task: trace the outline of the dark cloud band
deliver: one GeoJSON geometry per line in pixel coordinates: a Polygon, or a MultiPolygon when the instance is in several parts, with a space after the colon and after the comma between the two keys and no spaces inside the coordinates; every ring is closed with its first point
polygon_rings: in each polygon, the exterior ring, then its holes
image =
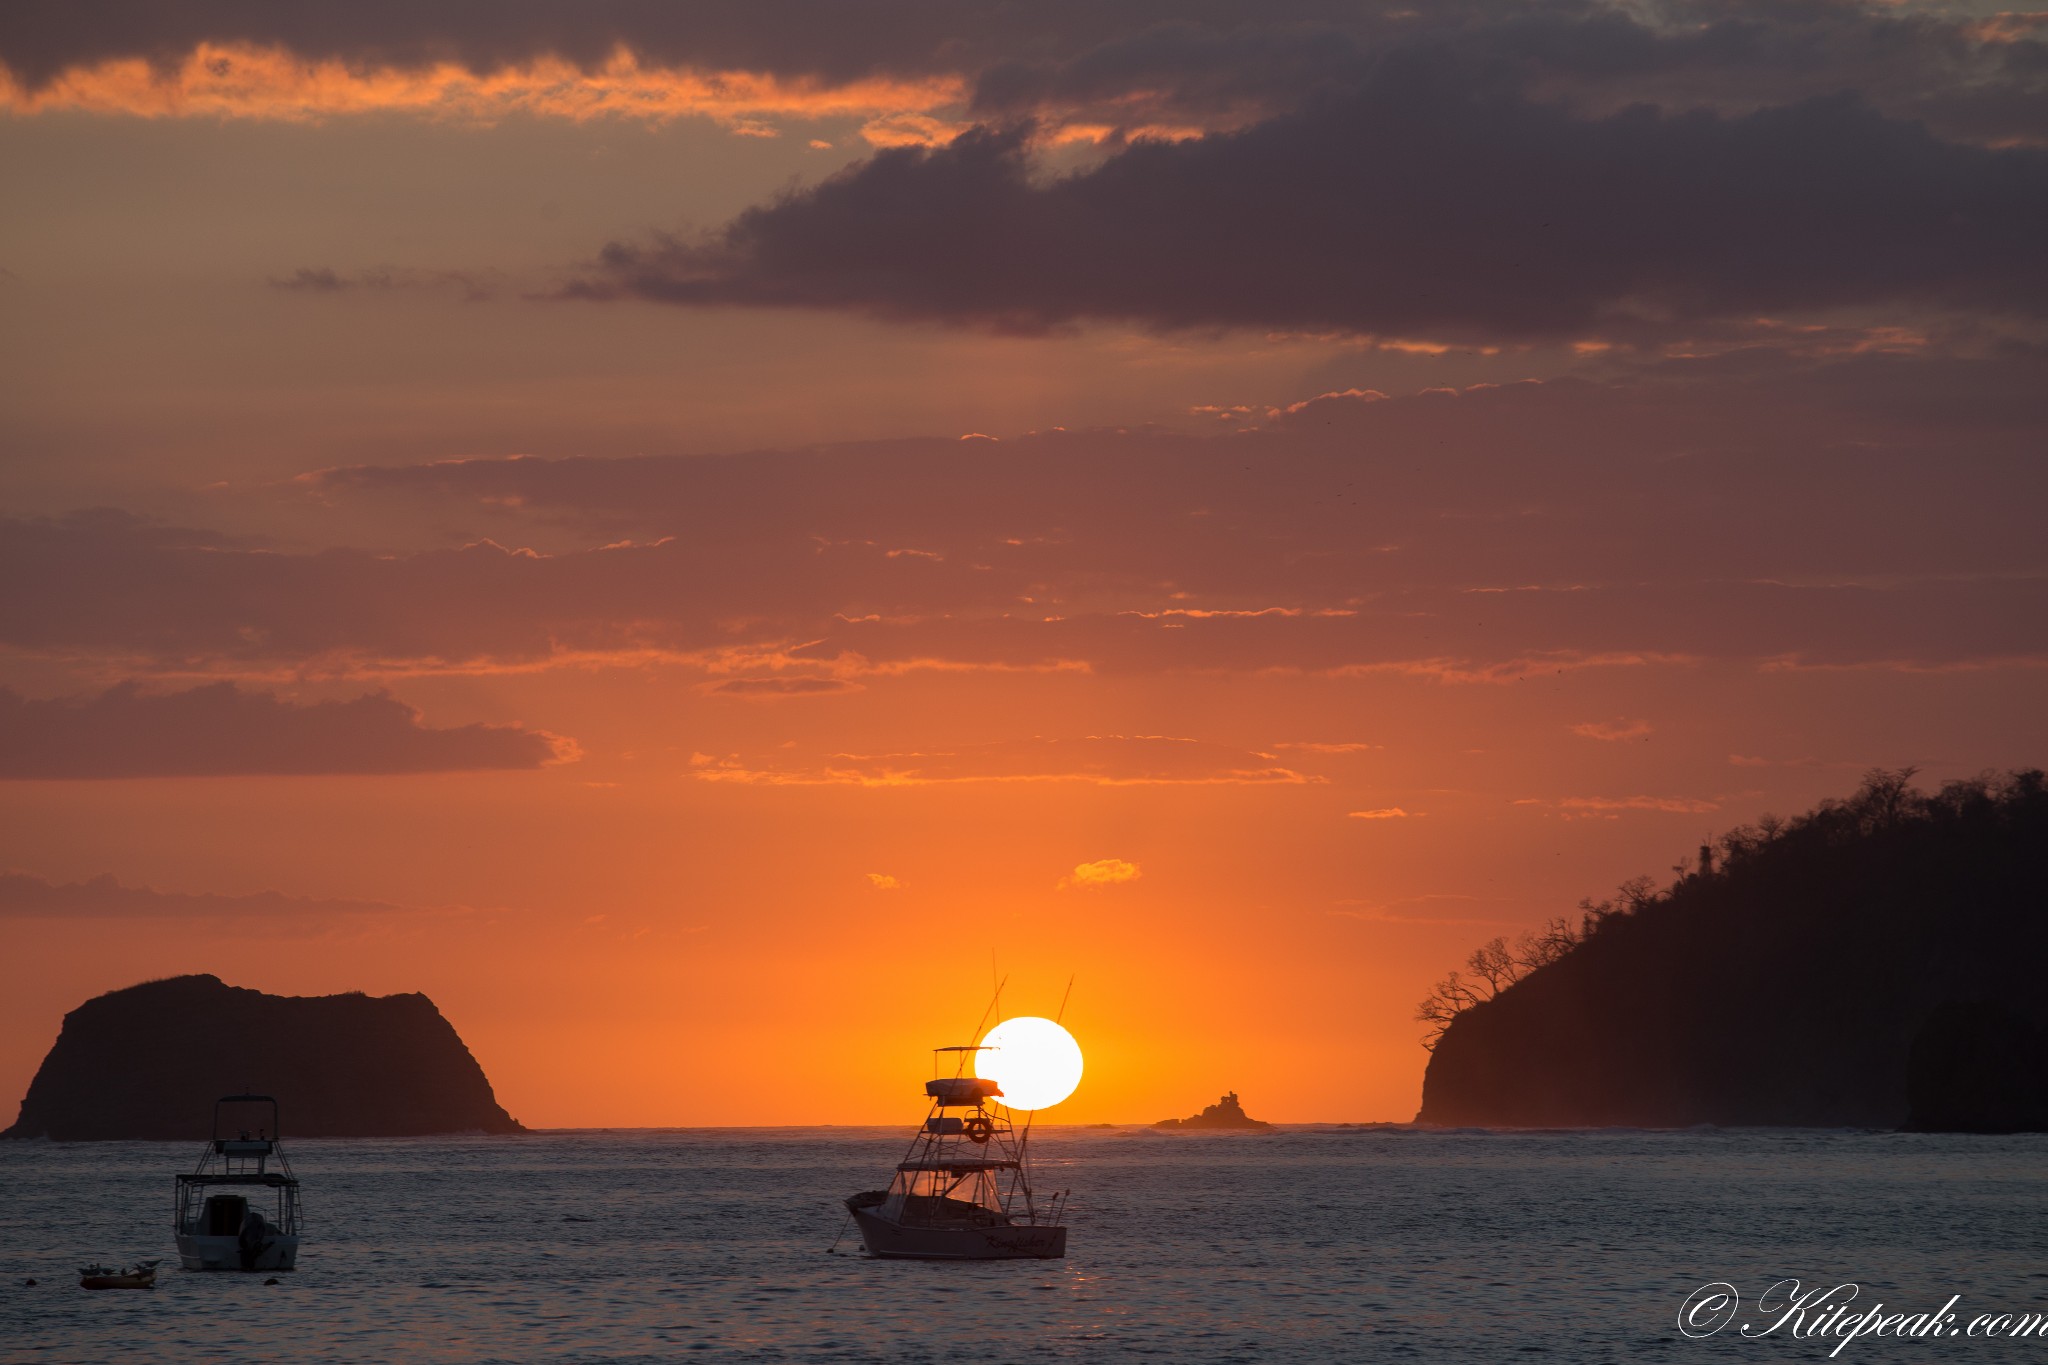
{"type": "Polygon", "coordinates": [[[1367,89],[1230,134],[1131,146],[1091,169],[1048,180],[1033,163],[1028,126],[970,132],[944,148],[891,148],[819,185],[747,211],[709,239],[614,243],[569,293],[577,298],[816,308],[1028,332],[1093,321],[1132,322],[1156,328],[1245,328],[1356,332],[1491,341],[1571,336],[1776,312],[1880,305],[2044,315],[2048,302],[2048,151],[1953,144],[1844,96],[1732,116],[1632,108],[1595,119],[1468,80],[1462,69],[1421,63],[1382,73],[1367,89]]]}

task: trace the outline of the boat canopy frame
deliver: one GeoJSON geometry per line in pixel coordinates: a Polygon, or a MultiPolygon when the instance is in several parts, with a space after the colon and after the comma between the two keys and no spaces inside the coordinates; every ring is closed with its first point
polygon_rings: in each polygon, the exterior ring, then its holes
{"type": "Polygon", "coordinates": [[[254,1094],[221,1096],[215,1103],[211,1135],[193,1171],[175,1174],[174,1229],[183,1234],[202,1235],[202,1222],[211,1199],[222,1196],[240,1198],[245,1208],[254,1202],[249,1196],[264,1190],[273,1192],[271,1227],[281,1235],[298,1236],[303,1220],[300,1184],[279,1144],[279,1104],[274,1096],[254,1094]],[[223,1137],[220,1125],[222,1106],[234,1103],[268,1103],[271,1116],[267,1129],[259,1127],[253,1139],[245,1129],[230,1137],[223,1137]]]}

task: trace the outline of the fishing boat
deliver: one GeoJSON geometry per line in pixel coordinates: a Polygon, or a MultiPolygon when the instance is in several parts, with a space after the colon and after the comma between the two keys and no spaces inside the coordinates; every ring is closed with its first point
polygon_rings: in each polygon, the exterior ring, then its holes
{"type": "MultiPolygon", "coordinates": [[[[844,1201],[870,1255],[882,1258],[943,1260],[1052,1259],[1065,1257],[1064,1190],[1041,1203],[1032,1189],[1028,1153],[1029,1117],[1021,1129],[1015,1127],[999,1086],[994,1080],[958,1074],[931,1080],[924,1086],[930,1109],[887,1189],[856,1194],[844,1201]]],[[[984,1049],[972,1046],[934,1049],[936,1054],[961,1054],[957,1070],[964,1070],[967,1057],[984,1049]]]]}
{"type": "Polygon", "coordinates": [[[278,1143],[278,1102],[271,1096],[244,1094],[221,1097],[215,1104],[213,1132],[194,1172],[177,1174],[174,1233],[182,1267],[187,1270],[293,1271],[302,1222],[299,1183],[278,1143]],[[221,1121],[223,1106],[269,1105],[268,1125],[224,1135],[221,1121]]]}
{"type": "Polygon", "coordinates": [[[96,1262],[79,1269],[81,1287],[90,1290],[125,1289],[147,1289],[153,1287],[160,1258],[136,1262],[126,1267],[109,1267],[96,1262]]]}

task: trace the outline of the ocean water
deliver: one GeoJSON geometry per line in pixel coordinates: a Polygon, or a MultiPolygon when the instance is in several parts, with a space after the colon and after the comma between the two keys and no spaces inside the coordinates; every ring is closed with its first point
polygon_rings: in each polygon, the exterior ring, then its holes
{"type": "MultiPolygon", "coordinates": [[[[1065,1261],[944,1264],[868,1260],[851,1231],[832,1255],[844,1194],[880,1185],[908,1130],[851,1128],[554,1132],[518,1138],[297,1142],[289,1146],[310,1219],[298,1271],[267,1287],[261,1275],[179,1273],[168,1231],[173,1174],[197,1157],[197,1145],[0,1143],[0,1360],[32,1362],[506,1362],[1159,1360],[1164,1361],[1788,1361],[1826,1358],[1837,1338],[1739,1337],[1772,1321],[1751,1299],[1774,1281],[1861,1286],[1858,1302],[1924,1312],[1959,1294],[1957,1329],[1978,1313],[2048,1311],[2048,1137],[1976,1138],[1801,1130],[1496,1132],[1313,1126],[1242,1135],[1043,1127],[1034,1139],[1041,1189],[1071,1188],[1070,1253],[1065,1261]],[[1743,1312],[1719,1335],[1692,1340],[1677,1330],[1680,1305],[1710,1280],[1738,1288],[1743,1312]],[[89,1293],[75,1285],[81,1262],[170,1256],[154,1291],[89,1293]]],[[[1850,1340],[1840,1360],[2048,1360],[2048,1338],[1850,1340]]]]}

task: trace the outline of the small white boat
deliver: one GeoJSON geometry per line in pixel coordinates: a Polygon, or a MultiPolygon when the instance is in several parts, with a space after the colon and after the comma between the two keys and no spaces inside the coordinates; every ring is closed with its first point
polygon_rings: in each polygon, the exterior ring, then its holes
{"type": "MultiPolygon", "coordinates": [[[[1027,1153],[1029,1125],[1016,1130],[1007,1108],[990,1103],[1003,1093],[993,1080],[958,1075],[930,1080],[924,1090],[932,1102],[929,1114],[887,1189],[852,1195],[845,1202],[869,1253],[875,1257],[930,1260],[1049,1259],[1065,1257],[1067,1228],[1061,1223],[1065,1191],[1040,1204],[1032,1191],[1027,1153]]],[[[939,1053],[971,1054],[977,1047],[948,1047],[939,1053]]]]}
{"type": "Polygon", "coordinates": [[[178,1174],[174,1230],[181,1264],[185,1270],[293,1271],[302,1222],[299,1184],[278,1144],[278,1104],[271,1096],[235,1095],[221,1098],[215,1105],[213,1133],[194,1172],[178,1174]],[[269,1124],[223,1137],[221,1122],[222,1105],[269,1105],[269,1124]]]}
{"type": "Polygon", "coordinates": [[[153,1289],[159,1258],[137,1262],[127,1267],[109,1267],[96,1262],[79,1269],[81,1287],[90,1290],[125,1289],[153,1289]]]}

